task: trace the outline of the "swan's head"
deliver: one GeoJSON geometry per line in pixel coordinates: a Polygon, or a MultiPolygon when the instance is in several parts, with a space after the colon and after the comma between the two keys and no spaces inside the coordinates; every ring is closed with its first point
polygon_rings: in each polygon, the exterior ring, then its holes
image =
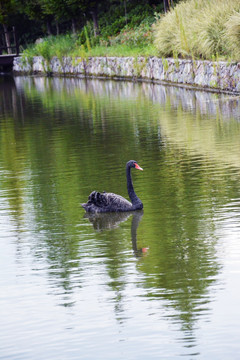
{"type": "Polygon", "coordinates": [[[138,164],[135,160],[131,160],[127,162],[127,167],[131,167],[135,168],[139,170],[143,170],[138,164]]]}

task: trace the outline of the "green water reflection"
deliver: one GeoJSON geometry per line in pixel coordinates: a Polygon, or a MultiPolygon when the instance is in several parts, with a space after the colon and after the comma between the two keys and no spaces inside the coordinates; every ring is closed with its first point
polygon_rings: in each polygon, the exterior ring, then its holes
{"type": "MultiPolygon", "coordinates": [[[[232,97],[148,84],[140,84],[71,79],[25,78],[14,78],[3,77],[0,81],[0,127],[0,159],[2,211],[10,216],[15,231],[18,235],[18,248],[23,243],[29,244],[30,251],[37,264],[43,261],[47,264],[48,277],[53,294],[58,294],[59,288],[65,294],[61,305],[68,307],[77,306],[73,294],[86,285],[89,280],[86,270],[93,267],[99,268],[104,278],[103,288],[113,293],[116,317],[124,321],[124,298],[129,299],[126,293],[131,266],[135,266],[138,276],[132,285],[143,290],[141,295],[148,303],[157,302],[164,309],[162,317],[180,325],[185,346],[190,348],[198,345],[193,331],[198,327],[198,320],[208,316],[213,295],[211,289],[218,283],[223,263],[217,252],[219,238],[216,231],[222,215],[222,208],[240,196],[239,177],[240,151],[240,104],[238,99],[232,97]],[[144,212],[133,214],[111,214],[95,217],[85,216],[80,204],[86,200],[89,193],[94,189],[112,191],[127,197],[124,168],[127,160],[134,158],[144,169],[143,174],[133,174],[135,189],[144,204],[144,212]]],[[[204,349],[197,349],[196,354],[201,353],[204,349]]]]}

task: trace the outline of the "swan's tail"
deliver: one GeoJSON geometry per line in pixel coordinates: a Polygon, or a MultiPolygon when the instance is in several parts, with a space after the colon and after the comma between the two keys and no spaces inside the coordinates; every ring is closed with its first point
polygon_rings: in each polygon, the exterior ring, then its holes
{"type": "Polygon", "coordinates": [[[106,194],[105,192],[101,193],[97,191],[93,191],[89,196],[88,201],[88,203],[91,203],[97,206],[106,206],[107,204],[106,194]]]}
{"type": "Polygon", "coordinates": [[[88,202],[83,204],[81,204],[84,209],[89,212],[91,212],[91,208],[93,212],[94,211],[95,211],[95,206],[100,207],[106,206],[107,204],[107,200],[104,192],[102,193],[101,193],[97,191],[93,191],[89,196],[88,198],[88,202]],[[94,207],[94,210],[93,209],[94,207]]]}

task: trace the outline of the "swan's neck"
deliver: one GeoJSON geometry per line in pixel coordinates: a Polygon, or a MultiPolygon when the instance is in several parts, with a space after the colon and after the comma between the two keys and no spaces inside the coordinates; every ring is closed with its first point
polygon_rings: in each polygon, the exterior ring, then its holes
{"type": "Polygon", "coordinates": [[[131,175],[131,168],[129,167],[126,168],[127,184],[128,194],[131,201],[133,205],[139,203],[141,203],[141,201],[137,196],[134,190],[131,175]]]}

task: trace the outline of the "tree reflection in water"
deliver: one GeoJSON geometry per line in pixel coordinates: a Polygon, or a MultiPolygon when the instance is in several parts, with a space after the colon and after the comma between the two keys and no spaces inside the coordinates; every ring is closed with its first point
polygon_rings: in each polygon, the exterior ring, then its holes
{"type": "MultiPolygon", "coordinates": [[[[70,307],[73,314],[83,303],[88,305],[89,295],[96,300],[93,304],[104,303],[107,312],[97,320],[100,325],[112,315],[109,304],[113,304],[117,319],[130,318],[125,323],[125,333],[132,331],[131,323],[137,329],[136,338],[148,337],[148,330],[153,328],[155,341],[165,324],[168,338],[172,344],[176,337],[190,355],[202,340],[198,330],[205,332],[204,321],[214,322],[212,315],[216,298],[225,286],[220,284],[223,266],[231,266],[223,248],[234,249],[234,242],[229,233],[239,234],[240,162],[240,123],[239,119],[240,100],[225,96],[151,84],[140,84],[92,80],[35,78],[1,78],[0,87],[0,110],[1,130],[0,153],[2,221],[5,232],[1,229],[1,237],[9,233],[15,237],[11,246],[16,246],[17,266],[26,268],[26,272],[35,282],[36,264],[44,271],[37,271],[50,285],[50,292],[57,300],[58,304],[70,307]],[[141,162],[146,170],[141,178],[136,176],[136,184],[144,204],[144,212],[89,215],[84,220],[80,203],[84,201],[93,187],[100,184],[102,188],[111,188],[117,193],[125,194],[126,189],[124,173],[119,169],[119,165],[129,159],[129,153],[141,162]],[[145,256],[141,256],[146,252],[145,243],[150,249],[145,256]],[[5,215],[12,221],[6,222],[5,215]]],[[[226,322],[219,331],[231,341],[234,332],[226,334],[226,322]]],[[[87,322],[96,321],[91,309],[87,315],[87,322]]],[[[174,352],[167,344],[166,358],[174,352]]],[[[229,298],[226,302],[228,308],[232,308],[233,301],[229,298]]],[[[35,311],[33,300],[27,312],[35,311]]],[[[12,344],[13,326],[8,333],[12,344]]],[[[42,291],[49,294],[49,287],[45,286],[42,291]]],[[[233,285],[228,283],[230,290],[235,294],[233,285]]],[[[32,295],[36,305],[39,300],[32,295]]],[[[201,353],[205,350],[199,346],[201,353]]]]}

